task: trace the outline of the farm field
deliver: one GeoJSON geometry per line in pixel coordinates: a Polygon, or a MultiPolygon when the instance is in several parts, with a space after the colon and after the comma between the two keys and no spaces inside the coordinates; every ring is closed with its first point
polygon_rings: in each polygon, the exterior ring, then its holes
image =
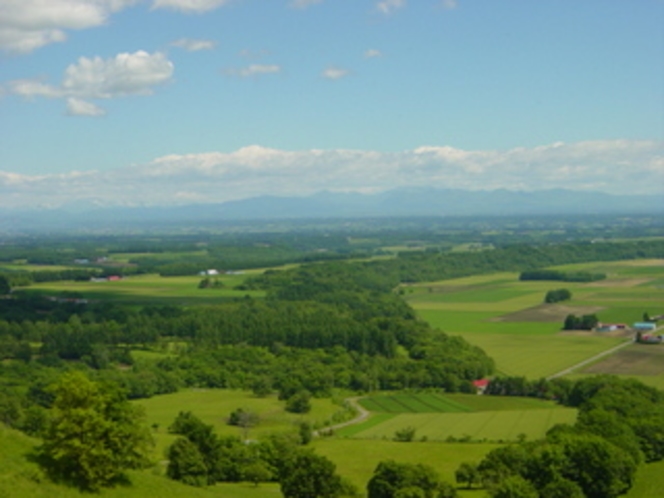
{"type": "Polygon", "coordinates": [[[500,273],[443,281],[403,286],[405,298],[421,317],[434,326],[451,334],[459,334],[472,343],[481,347],[496,360],[498,373],[508,375],[522,375],[532,378],[546,377],[577,364],[628,339],[628,334],[623,335],[588,333],[564,333],[560,331],[564,318],[569,314],[581,315],[594,313],[604,322],[632,323],[641,320],[644,310],[654,315],[664,313],[664,260],[639,260],[580,264],[554,267],[561,270],[606,273],[607,280],[588,283],[535,281],[519,281],[517,273],[500,273]],[[572,301],[550,305],[542,303],[546,291],[558,288],[568,288],[573,294],[572,301]]]}
{"type": "MultiPolygon", "coordinates": [[[[478,462],[490,451],[499,445],[480,443],[427,443],[417,442],[405,443],[377,440],[368,444],[364,441],[348,439],[325,439],[317,440],[314,444],[314,448],[317,453],[325,456],[334,462],[340,475],[345,476],[364,493],[366,489],[366,485],[378,463],[384,460],[394,460],[407,463],[424,463],[432,466],[447,481],[454,484],[454,473],[461,461],[478,462]]],[[[459,498],[483,498],[487,494],[482,490],[476,490],[468,491],[459,489],[459,498]]]]}
{"type": "Polygon", "coordinates": [[[198,285],[203,277],[199,276],[173,277],[162,277],[158,275],[141,275],[127,277],[119,281],[93,282],[83,282],[65,281],[34,284],[21,292],[32,293],[41,293],[55,295],[65,292],[77,293],[90,300],[100,299],[138,304],[154,303],[163,304],[202,304],[242,297],[249,295],[253,297],[261,297],[265,294],[261,291],[242,291],[234,290],[235,286],[243,282],[247,275],[221,275],[217,278],[224,286],[217,289],[199,289],[198,285]]]}
{"type": "Polygon", "coordinates": [[[248,438],[258,437],[269,433],[295,430],[295,423],[305,421],[312,423],[323,422],[342,409],[329,399],[311,399],[312,409],[306,416],[289,413],[284,410],[284,402],[280,401],[274,396],[259,398],[247,391],[220,389],[200,389],[196,390],[185,390],[175,393],[133,401],[138,405],[144,407],[148,425],[159,424],[154,434],[157,445],[156,451],[159,456],[177,437],[168,433],[168,428],[180,411],[190,411],[204,422],[213,425],[217,433],[224,435],[241,435],[238,427],[227,425],[226,420],[231,412],[239,408],[256,413],[260,419],[259,424],[248,432],[248,438]]]}
{"type": "Polygon", "coordinates": [[[425,392],[419,393],[380,394],[359,399],[359,403],[366,409],[372,412],[372,417],[364,423],[344,428],[337,432],[337,436],[364,439],[392,439],[396,431],[410,426],[416,430],[415,440],[423,438],[432,441],[445,441],[449,438],[496,442],[514,441],[523,435],[530,439],[542,437],[551,426],[560,423],[573,423],[576,418],[576,410],[562,407],[552,402],[529,398],[486,396],[459,394],[451,395],[425,392]]]}
{"type": "Polygon", "coordinates": [[[661,496],[664,488],[664,461],[642,465],[637,473],[635,485],[624,495],[624,498],[655,498],[661,496]]]}
{"type": "Polygon", "coordinates": [[[445,394],[426,392],[416,393],[380,394],[361,398],[358,402],[366,409],[375,413],[457,413],[483,411],[492,411],[540,409],[550,409],[558,406],[553,403],[533,398],[498,396],[479,396],[472,394],[445,394]]]}

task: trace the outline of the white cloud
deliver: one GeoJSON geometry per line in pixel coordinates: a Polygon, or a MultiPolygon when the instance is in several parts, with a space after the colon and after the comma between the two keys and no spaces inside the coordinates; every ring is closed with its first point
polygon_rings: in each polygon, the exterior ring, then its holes
{"type": "Polygon", "coordinates": [[[177,10],[188,13],[201,13],[209,11],[230,3],[231,0],[153,0],[153,9],[157,9],[164,8],[173,10],[177,10]]]}
{"type": "Polygon", "coordinates": [[[386,15],[392,14],[393,12],[406,6],[406,0],[382,0],[377,2],[376,7],[378,11],[386,15]]]}
{"type": "Polygon", "coordinates": [[[340,79],[347,76],[349,74],[349,70],[337,67],[329,67],[322,72],[322,76],[327,79],[335,80],[340,79]]]}
{"type": "Polygon", "coordinates": [[[106,23],[111,14],[133,4],[139,0],[0,0],[0,49],[8,52],[19,53],[27,53],[46,45],[66,40],[66,30],[77,30],[90,28],[102,25],[106,23]]]}
{"type": "Polygon", "coordinates": [[[369,49],[365,51],[364,56],[366,58],[375,58],[383,56],[382,52],[376,49],[369,49]]]}
{"type": "MultiPolygon", "coordinates": [[[[134,53],[121,53],[110,59],[80,57],[78,62],[67,67],[60,87],[52,86],[37,80],[17,80],[9,82],[8,87],[11,93],[27,98],[39,97],[54,98],[66,98],[85,99],[106,99],[134,95],[149,95],[153,93],[153,87],[168,82],[172,77],[175,66],[161,53],[150,54],[144,51],[138,51],[134,53]]],[[[71,113],[72,105],[68,103],[68,108],[71,113]]]]}
{"type": "Polygon", "coordinates": [[[235,76],[244,78],[254,76],[266,75],[271,74],[275,74],[281,72],[281,67],[278,65],[270,65],[252,64],[246,67],[236,68],[229,68],[224,70],[224,74],[231,76],[235,76]]]}
{"type": "Polygon", "coordinates": [[[75,201],[128,205],[165,205],[190,202],[221,202],[266,194],[301,196],[324,190],[350,192],[379,192],[398,187],[426,187],[480,190],[502,189],[531,191],[559,188],[596,190],[617,194],[659,194],[664,183],[664,142],[615,140],[572,143],[557,143],[531,148],[517,148],[505,151],[489,150],[464,150],[446,146],[427,146],[396,153],[356,150],[323,150],[285,151],[253,145],[230,153],[215,152],[169,155],[157,158],[147,164],[103,172],[74,172],[57,175],[29,176],[14,172],[0,172],[0,207],[33,207],[37,199],[42,205],[55,206],[75,201]]]}
{"type": "Polygon", "coordinates": [[[171,43],[171,46],[182,48],[188,51],[192,51],[211,50],[216,46],[215,42],[210,40],[200,40],[194,39],[182,38],[171,43]]]}
{"type": "Polygon", "coordinates": [[[292,0],[289,5],[293,8],[302,9],[304,9],[312,5],[318,4],[322,3],[323,0],[292,0]]]}
{"type": "Polygon", "coordinates": [[[95,117],[105,115],[106,111],[93,103],[72,97],[67,99],[67,114],[73,116],[80,116],[95,117]]]}
{"type": "Polygon", "coordinates": [[[458,5],[457,0],[442,0],[441,4],[444,9],[448,10],[452,10],[456,9],[458,5]]]}

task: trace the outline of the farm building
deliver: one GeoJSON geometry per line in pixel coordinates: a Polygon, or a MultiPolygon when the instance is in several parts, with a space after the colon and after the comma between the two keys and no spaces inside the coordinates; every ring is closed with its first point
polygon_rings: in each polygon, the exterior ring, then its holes
{"type": "Polygon", "coordinates": [[[201,271],[199,274],[202,276],[208,275],[206,276],[212,276],[219,275],[219,271],[215,269],[207,269],[209,270],[201,271]]]}
{"type": "Polygon", "coordinates": [[[473,380],[473,384],[477,390],[477,394],[484,394],[489,384],[489,380],[487,379],[479,379],[474,381],[473,380]]]}
{"type": "Polygon", "coordinates": [[[595,331],[600,332],[610,332],[619,330],[623,330],[627,329],[626,324],[620,323],[600,323],[595,329],[595,331]]]}
{"type": "Polygon", "coordinates": [[[639,331],[652,331],[656,330],[657,326],[655,323],[647,322],[635,322],[632,327],[636,330],[639,331]]]}

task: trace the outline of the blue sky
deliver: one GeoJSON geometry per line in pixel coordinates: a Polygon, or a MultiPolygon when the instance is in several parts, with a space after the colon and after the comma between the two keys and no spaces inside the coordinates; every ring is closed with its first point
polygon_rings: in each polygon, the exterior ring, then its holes
{"type": "Polygon", "coordinates": [[[395,187],[425,185],[446,188],[537,190],[543,188],[592,189],[615,193],[657,193],[664,184],[664,1],[653,0],[0,0],[0,207],[55,206],[77,199],[102,204],[161,204],[222,201],[263,194],[304,195],[320,190],[375,192],[395,187]]]}

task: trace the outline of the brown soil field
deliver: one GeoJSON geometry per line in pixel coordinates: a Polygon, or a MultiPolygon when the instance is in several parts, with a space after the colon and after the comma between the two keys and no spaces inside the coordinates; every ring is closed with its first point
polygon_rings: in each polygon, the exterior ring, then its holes
{"type": "Polygon", "coordinates": [[[603,307],[593,306],[569,306],[557,304],[540,304],[540,305],[508,314],[492,319],[492,321],[515,322],[562,322],[570,314],[581,315],[594,314],[604,309],[603,307]]]}
{"type": "Polygon", "coordinates": [[[664,345],[660,344],[634,344],[599,362],[586,368],[582,373],[595,374],[640,375],[649,376],[664,375],[664,345]]]}

